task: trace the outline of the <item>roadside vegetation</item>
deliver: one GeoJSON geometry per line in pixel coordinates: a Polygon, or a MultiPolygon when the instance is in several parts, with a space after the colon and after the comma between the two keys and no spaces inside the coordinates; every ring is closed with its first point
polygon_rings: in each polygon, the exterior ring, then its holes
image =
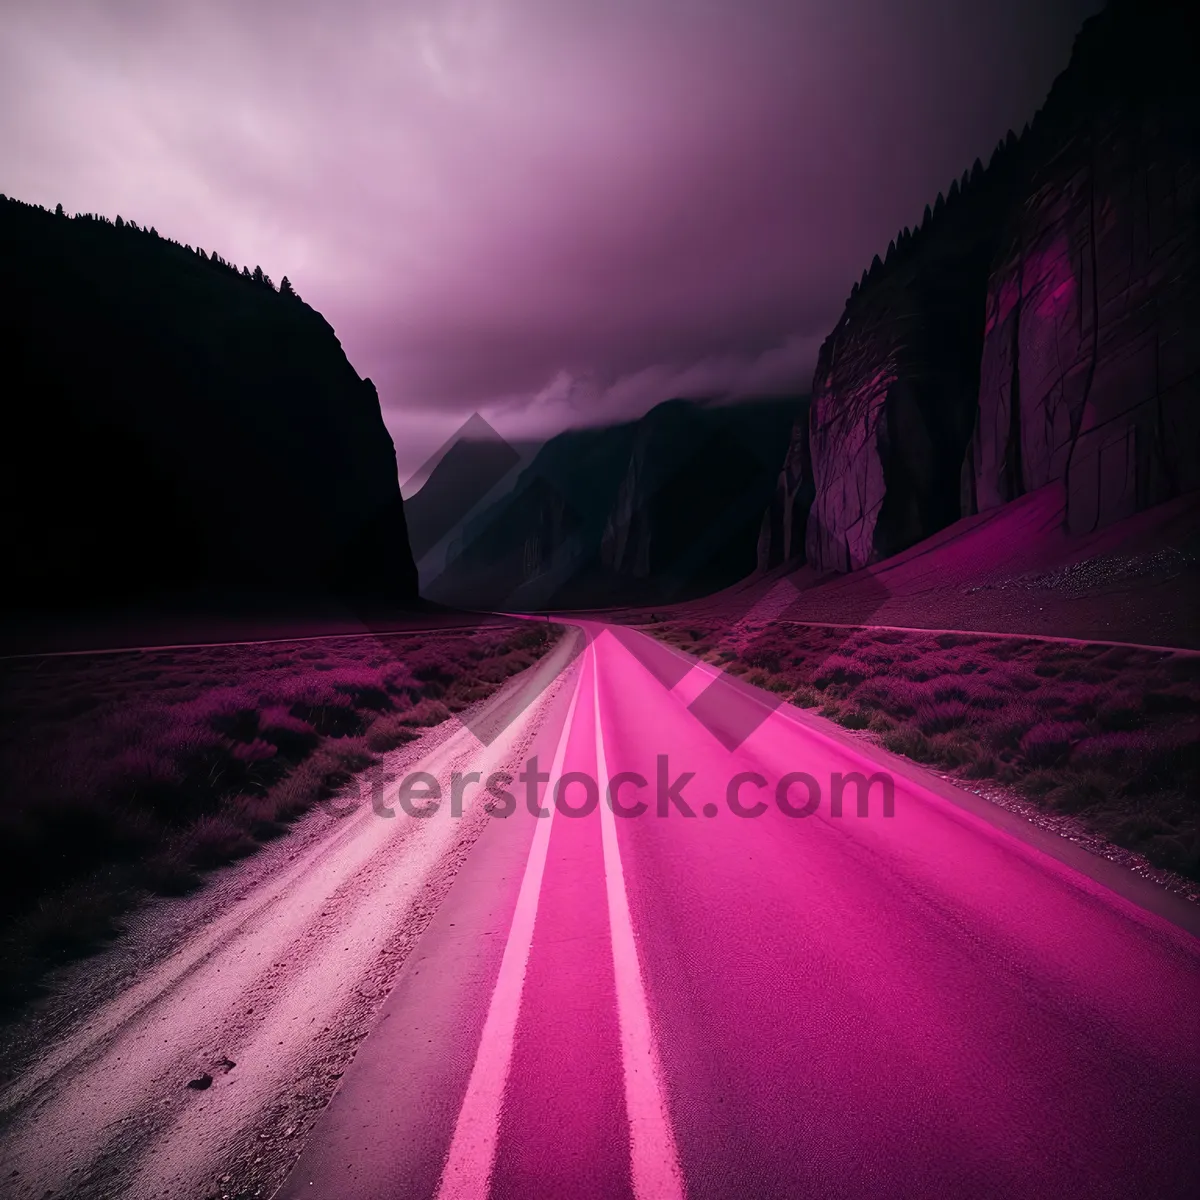
{"type": "Polygon", "coordinates": [[[557,639],[562,627],[516,623],[467,631],[436,631],[251,646],[156,650],[18,660],[3,663],[0,678],[0,840],[5,862],[0,877],[0,1001],[22,999],[50,965],[91,951],[119,931],[119,918],[148,893],[182,894],[200,885],[204,872],[252,852],[385,753],[492,693],[509,677],[533,664],[557,639]]]}
{"type": "Polygon", "coordinates": [[[1013,787],[1049,810],[1072,814],[1107,841],[1142,854],[1151,863],[1200,880],[1200,655],[969,633],[929,633],[776,623],[730,632],[727,623],[651,620],[645,630],[851,730],[861,730],[891,751],[969,780],[990,780],[1013,787]]]}

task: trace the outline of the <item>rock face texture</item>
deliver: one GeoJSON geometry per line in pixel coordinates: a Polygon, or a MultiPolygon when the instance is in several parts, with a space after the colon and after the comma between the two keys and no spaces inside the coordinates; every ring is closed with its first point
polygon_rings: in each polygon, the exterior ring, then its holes
{"type": "Polygon", "coordinates": [[[903,549],[959,517],[960,466],[971,432],[977,396],[988,268],[997,242],[997,218],[1011,182],[1010,151],[964,187],[956,186],[919,231],[903,238],[850,299],[840,321],[819,352],[807,432],[815,495],[807,523],[806,560],[819,569],[852,570],[903,549]]]}
{"type": "Polygon", "coordinates": [[[1200,94],[1194,83],[1200,68],[1187,5],[1170,0],[1116,0],[1081,30],[1071,59],[1030,129],[999,144],[986,170],[978,161],[926,215],[917,231],[904,231],[862,277],[819,355],[807,425],[794,435],[788,462],[810,462],[813,493],[803,550],[768,511],[759,565],[806,560],[819,570],[853,570],[896,553],[968,514],[1003,503],[1056,479],[1066,482],[1068,530],[1084,532],[1200,485],[1200,178],[1197,166],[1200,94]]]}
{"type": "Polygon", "coordinates": [[[1200,485],[1200,89],[1195,88],[1200,59],[1182,4],[1143,2],[1116,4],[1083,28],[1069,69],[1059,77],[1024,146],[1020,201],[1008,217],[989,279],[978,420],[964,476],[964,510],[986,510],[1053,480],[1066,481],[1068,530],[1084,533],[1200,485]]]}
{"type": "Polygon", "coordinates": [[[571,430],[548,441],[520,477],[513,491],[479,519],[468,522],[443,574],[425,590],[430,599],[472,607],[574,607],[680,599],[719,589],[754,571],[762,512],[771,497],[797,409],[797,398],[719,406],[679,399],[665,402],[637,421],[602,429],[571,430]]]}
{"type": "Polygon", "coordinates": [[[8,199],[0,200],[0,368],[4,375],[5,436],[0,451],[6,607],[74,610],[204,594],[272,596],[287,602],[330,596],[367,605],[404,605],[416,600],[416,576],[408,544],[394,451],[372,383],[357,376],[327,321],[293,294],[206,255],[120,221],[61,215],[8,199]]]}
{"type": "Polygon", "coordinates": [[[810,398],[803,397],[793,423],[787,451],[776,482],[775,491],[763,516],[757,548],[757,569],[765,572],[787,562],[803,563],[805,558],[805,538],[808,519],[815,492],[808,432],[810,398]]]}

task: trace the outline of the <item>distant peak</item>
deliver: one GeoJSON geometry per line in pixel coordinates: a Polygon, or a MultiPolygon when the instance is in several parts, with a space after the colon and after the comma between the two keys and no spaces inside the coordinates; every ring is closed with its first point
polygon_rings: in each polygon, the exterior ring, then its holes
{"type": "Polygon", "coordinates": [[[501,435],[476,411],[467,420],[456,432],[454,440],[489,441],[504,441],[501,435]]]}

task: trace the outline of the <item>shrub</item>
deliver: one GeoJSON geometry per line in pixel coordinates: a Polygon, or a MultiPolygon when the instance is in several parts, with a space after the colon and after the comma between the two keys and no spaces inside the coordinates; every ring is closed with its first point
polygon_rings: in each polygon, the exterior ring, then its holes
{"type": "Polygon", "coordinates": [[[998,764],[995,756],[979,745],[975,743],[973,757],[963,763],[963,773],[965,777],[975,779],[984,779],[996,776],[998,769],[998,764]]]}
{"type": "Polygon", "coordinates": [[[910,716],[915,713],[917,702],[925,696],[924,690],[903,678],[891,676],[878,676],[863,683],[854,691],[855,699],[859,704],[882,709],[890,713],[902,716],[910,716]]]}
{"type": "Polygon", "coordinates": [[[235,743],[231,749],[232,756],[247,764],[259,763],[274,758],[277,753],[277,747],[260,738],[256,738],[252,741],[243,743],[235,743]]]}
{"type": "Polygon", "coordinates": [[[1084,738],[1073,747],[1071,757],[1072,763],[1081,767],[1117,768],[1142,756],[1149,746],[1146,733],[1124,731],[1104,733],[1084,738]]]}
{"type": "Polygon", "coordinates": [[[856,658],[836,653],[829,656],[822,665],[814,679],[816,686],[826,688],[833,684],[857,684],[866,679],[870,673],[867,667],[856,658]]]}
{"type": "Polygon", "coordinates": [[[1042,797],[1048,794],[1070,780],[1068,776],[1058,770],[1038,769],[1029,772],[1022,777],[1020,782],[1022,790],[1032,796],[1042,797]]]}
{"type": "Polygon", "coordinates": [[[206,692],[191,703],[189,715],[218,732],[238,740],[248,740],[254,737],[258,729],[258,705],[246,687],[222,687],[206,692]]]}
{"type": "MultiPolygon", "coordinates": [[[[513,673],[510,663],[503,658],[494,658],[482,664],[475,673],[477,679],[482,682],[493,684],[501,683],[513,673]]],[[[423,694],[427,699],[438,699],[445,694],[446,689],[441,680],[426,684],[423,694]]]]}
{"type": "Polygon", "coordinates": [[[936,692],[933,697],[919,700],[916,707],[915,721],[921,732],[927,735],[942,733],[957,729],[967,723],[970,715],[970,707],[960,695],[946,694],[940,700],[936,692]]]}
{"type": "Polygon", "coordinates": [[[256,844],[245,827],[228,812],[221,812],[201,817],[189,830],[190,851],[189,856],[191,862],[200,867],[213,867],[250,854],[256,849],[256,844]]]}
{"type": "Polygon", "coordinates": [[[1081,720],[1090,720],[1095,717],[1107,694],[1106,689],[1086,684],[1061,682],[1052,690],[1044,688],[1038,700],[1043,710],[1057,717],[1081,720]]]}
{"type": "Polygon", "coordinates": [[[274,706],[264,709],[260,719],[260,736],[273,745],[284,755],[294,761],[300,759],[317,744],[318,734],[308,722],[294,715],[287,707],[274,706]]]}
{"type": "Polygon", "coordinates": [[[175,843],[166,846],[145,861],[140,872],[141,881],[151,891],[163,896],[177,896],[187,894],[201,885],[202,878],[188,858],[181,844],[175,843]]]}
{"type": "Polygon", "coordinates": [[[870,722],[870,717],[858,709],[848,708],[838,713],[835,718],[837,723],[848,729],[859,730],[867,728],[870,722]]]}
{"type": "Polygon", "coordinates": [[[295,703],[290,710],[292,715],[310,726],[319,736],[336,738],[360,736],[367,725],[363,717],[344,696],[340,702],[317,704],[295,703]]]}
{"type": "Polygon", "coordinates": [[[425,700],[399,716],[400,721],[404,724],[412,726],[432,726],[440,723],[449,717],[450,713],[446,705],[438,700],[425,700]]]}
{"type": "Polygon", "coordinates": [[[366,735],[367,746],[373,753],[384,753],[418,737],[411,726],[400,715],[382,716],[372,724],[366,735]]]}
{"type": "Polygon", "coordinates": [[[1060,810],[1073,813],[1085,810],[1103,802],[1110,798],[1115,790],[1112,781],[1109,777],[1094,772],[1070,776],[1047,794],[1047,801],[1060,810]]]}
{"type": "Polygon", "coordinates": [[[1031,709],[1025,705],[1009,706],[999,718],[985,725],[981,731],[981,739],[985,745],[995,752],[1018,749],[1022,740],[1035,723],[1035,716],[1031,709]]]}
{"type": "Polygon", "coordinates": [[[772,644],[761,644],[747,648],[742,658],[749,666],[756,667],[772,673],[777,673],[782,669],[786,649],[772,644]]]}
{"type": "Polygon", "coordinates": [[[418,680],[424,683],[436,682],[445,685],[452,683],[458,676],[450,665],[438,658],[432,658],[427,655],[412,665],[412,674],[418,680]]]}
{"type": "Polygon", "coordinates": [[[995,760],[980,746],[976,740],[960,730],[939,733],[929,739],[929,751],[933,760],[951,767],[967,769],[975,778],[991,773],[989,768],[995,760]]]}
{"type": "Polygon", "coordinates": [[[128,797],[151,796],[176,789],[183,778],[179,763],[157,747],[137,746],[123,750],[103,765],[97,773],[101,788],[111,794],[118,793],[128,797]]]}
{"type": "Polygon", "coordinates": [[[1077,722],[1044,721],[1034,725],[1021,739],[1020,748],[1025,761],[1032,766],[1049,766],[1064,762],[1070,754],[1072,746],[1086,735],[1085,727],[1077,722]]]}
{"type": "Polygon", "coordinates": [[[937,645],[944,649],[955,647],[976,645],[982,639],[980,635],[955,632],[945,632],[936,636],[934,640],[937,645]]]}
{"type": "Polygon", "coordinates": [[[934,755],[928,739],[917,729],[911,726],[900,726],[892,730],[885,732],[882,736],[882,743],[887,749],[910,758],[918,762],[928,762],[933,760],[934,755]]]}
{"type": "Polygon", "coordinates": [[[1032,673],[1025,670],[1015,670],[1006,674],[1005,680],[1010,689],[1028,694],[1038,691],[1044,686],[1044,680],[1032,673]]]}
{"type": "Polygon", "coordinates": [[[341,668],[332,673],[329,682],[338,693],[349,697],[355,708],[382,711],[391,706],[388,676],[377,667],[364,666],[359,668],[341,668]]]}

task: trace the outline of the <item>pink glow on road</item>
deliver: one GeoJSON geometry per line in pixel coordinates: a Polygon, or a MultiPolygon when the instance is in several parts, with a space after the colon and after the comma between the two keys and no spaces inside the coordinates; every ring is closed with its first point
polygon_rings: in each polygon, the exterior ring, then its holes
{"type": "MultiPolygon", "coordinates": [[[[360,1195],[443,1200],[727,1200],[728,1196],[1009,1200],[1123,1200],[1132,1194],[1192,1200],[1200,1161],[1200,940],[1102,883],[1102,866],[934,776],[785,706],[770,712],[733,751],[692,711],[688,698],[712,686],[713,667],[699,664],[681,681],[676,651],[632,631],[579,622],[591,645],[571,668],[569,701],[553,757],[547,801],[566,772],[598,780],[596,809],[535,821],[521,803],[510,819],[493,821],[451,894],[446,944],[423,947],[419,983],[424,1005],[397,1008],[376,1029],[357,1088],[349,1077],[281,1200],[340,1200],[349,1161],[360,1195]],[[769,800],[781,776],[879,770],[894,776],[894,817],[875,799],[862,816],[852,801],[835,817],[827,791],[809,818],[787,817],[769,800]],[[443,1047],[428,1079],[372,1069],[429,1042],[443,1047]],[[743,787],[743,802],[769,801],[758,818],[742,819],[726,803],[729,780],[753,771],[771,790],[743,787]],[[626,771],[644,777],[621,788],[621,804],[648,803],[641,817],[618,820],[604,802],[607,782],[626,771]],[[675,806],[659,815],[658,767],[664,755],[694,816],[675,806]],[[463,927],[483,895],[486,923],[463,927]]],[[[730,686],[722,702],[736,726],[739,706],[764,703],[752,688],[730,686]]]]}
{"type": "MultiPolygon", "coordinates": [[[[488,1195],[506,1200],[541,1184],[546,1196],[631,1194],[638,1200],[729,1195],[708,1179],[737,1179],[745,1194],[954,1195],[982,1176],[981,1196],[1120,1195],[1098,1182],[1123,1178],[1114,1154],[1126,1155],[1167,1196],[1179,1177],[1165,1150],[1181,1136],[1177,1112],[1186,1102],[1184,1028],[1195,1025],[1196,942],[1178,929],[951,798],[918,768],[880,762],[866,747],[825,732],[786,706],[771,713],[737,751],[726,751],[686,705],[722,673],[700,662],[669,691],[621,638],[587,622],[591,645],[581,664],[559,770],[590,772],[600,785],[598,812],[556,824],[541,903],[542,976],[535,978],[535,1020],[560,1050],[557,1062],[529,1042],[512,1069],[498,1132],[491,1126],[486,1153],[508,1163],[488,1195]],[[849,801],[841,818],[831,815],[828,794],[810,820],[788,819],[771,806],[759,821],[730,814],[724,789],[733,775],[754,770],[773,783],[787,773],[894,769],[897,815],[884,818],[878,797],[864,818],[849,801]],[[627,1185],[597,1143],[594,1187],[567,1160],[598,1126],[612,1131],[618,1121],[628,1133],[627,1185]],[[671,775],[695,772],[684,793],[697,818],[655,816],[656,759],[662,751],[672,759],[671,775]],[[642,775],[649,786],[626,785],[620,800],[650,802],[642,818],[618,821],[602,799],[617,768],[642,775]],[[609,1088],[612,1034],[619,1035],[624,1105],[609,1088]],[[1163,1116],[1119,1133],[1133,1092],[1145,1112],[1163,1116]],[[527,1122],[550,1094],[562,1097],[533,1137],[527,1122]],[[547,1075],[569,1059],[572,1083],[565,1093],[547,1075]],[[1104,1065],[1142,1056],[1147,1064],[1129,1076],[1104,1065]],[[1065,1137],[1083,1139],[1079,1151],[1051,1153],[1046,1148],[1065,1137]],[[593,915],[601,884],[607,905],[607,930],[593,915]],[[817,1107],[795,1131],[788,1124],[812,1097],[817,1107]],[[594,720],[594,753],[576,734],[594,720]],[[616,1008],[617,1028],[598,1016],[606,1004],[616,1008]],[[593,956],[611,954],[611,978],[593,956]],[[711,1057],[717,1076],[696,1073],[711,1057]]],[[[730,688],[728,706],[762,703],[752,688],[730,688]]],[[[512,1055],[511,1038],[494,1047],[485,1031],[480,1057],[512,1055]]],[[[648,653],[678,653],[656,643],[648,653]]]]}
{"type": "MultiPolygon", "coordinates": [[[[552,826],[556,809],[550,804],[548,817],[538,820],[478,1054],[458,1119],[438,1193],[438,1200],[487,1200],[496,1151],[502,1103],[507,1081],[552,826]]],[[[550,772],[552,780],[561,776],[578,696],[576,686],[550,772]]]]}
{"type": "MultiPolygon", "coordinates": [[[[627,1112],[630,1126],[632,1179],[636,1200],[682,1200],[683,1192],[676,1148],[661,1084],[661,1073],[630,913],[613,811],[603,800],[599,806],[613,958],[621,1034],[627,1112]]],[[[597,773],[602,799],[610,783],[604,747],[595,646],[592,642],[592,693],[594,705],[597,773]]]]}
{"type": "MultiPolygon", "coordinates": [[[[609,782],[598,702],[596,653],[594,640],[580,670],[545,792],[552,816],[538,821],[489,1012],[438,1192],[438,1200],[483,1200],[490,1195],[519,1018],[556,809],[549,798],[563,772],[581,697],[593,704],[595,775],[602,798],[609,782]]],[[[629,1168],[634,1200],[684,1200],[677,1153],[660,1081],[661,1074],[626,894],[614,816],[603,802],[599,805],[604,874],[629,1137],[629,1168]]]]}

